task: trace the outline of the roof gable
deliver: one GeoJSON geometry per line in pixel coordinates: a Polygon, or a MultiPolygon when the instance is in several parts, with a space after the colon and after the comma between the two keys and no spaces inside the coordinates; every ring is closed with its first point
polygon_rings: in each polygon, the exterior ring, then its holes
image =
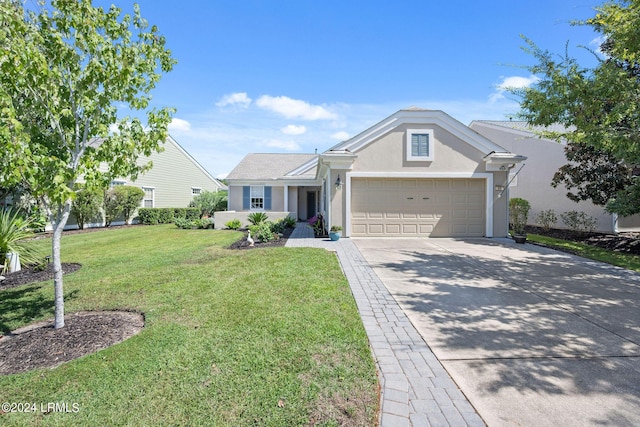
{"type": "Polygon", "coordinates": [[[486,155],[492,152],[507,152],[507,150],[486,138],[440,110],[429,110],[414,108],[404,110],[400,110],[392,115],[357,135],[331,148],[327,152],[343,150],[343,151],[356,152],[362,149],[374,141],[392,131],[401,125],[426,124],[436,125],[447,131],[480,151],[486,155]]]}

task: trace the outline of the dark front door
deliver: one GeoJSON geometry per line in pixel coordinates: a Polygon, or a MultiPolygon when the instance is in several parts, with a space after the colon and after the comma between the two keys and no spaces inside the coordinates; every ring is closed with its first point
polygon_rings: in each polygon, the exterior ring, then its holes
{"type": "Polygon", "coordinates": [[[308,191],[307,194],[307,219],[311,218],[312,217],[316,214],[316,192],[314,191],[308,191]]]}

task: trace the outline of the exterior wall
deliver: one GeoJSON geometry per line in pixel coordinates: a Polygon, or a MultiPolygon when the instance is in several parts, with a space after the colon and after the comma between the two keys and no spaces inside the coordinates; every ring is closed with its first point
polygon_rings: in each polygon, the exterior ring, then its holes
{"type": "MultiPolygon", "coordinates": [[[[357,157],[350,172],[354,174],[374,172],[378,173],[401,174],[414,177],[455,177],[459,175],[482,177],[491,188],[486,188],[488,219],[494,237],[502,237],[508,235],[508,222],[507,218],[508,200],[506,193],[498,197],[499,192],[494,189],[496,185],[506,185],[507,179],[507,172],[487,172],[485,166],[484,153],[440,127],[426,124],[409,124],[400,126],[356,152],[357,157]],[[421,128],[434,130],[433,161],[418,162],[414,161],[407,161],[406,142],[407,129],[423,129],[421,128]]],[[[339,201],[341,207],[348,204],[344,195],[341,200],[333,198],[332,203],[339,201]]],[[[343,228],[349,219],[345,209],[342,216],[343,228]]],[[[335,226],[337,212],[332,210],[332,221],[335,226]]]]}
{"type": "Polygon", "coordinates": [[[125,180],[127,185],[131,185],[139,187],[154,187],[154,207],[187,207],[193,199],[192,188],[199,188],[203,191],[218,191],[219,186],[210,176],[190,159],[187,154],[171,141],[167,141],[164,145],[164,151],[160,153],[154,153],[148,157],[141,157],[137,163],[144,164],[150,161],[154,164],[151,169],[134,181],[125,180]]]}
{"type": "Polygon", "coordinates": [[[357,157],[352,170],[356,172],[383,171],[388,172],[427,171],[435,173],[462,172],[484,172],[483,154],[478,150],[438,126],[426,125],[402,125],[357,152],[357,157]],[[406,161],[407,156],[406,149],[406,129],[434,129],[434,160],[426,162],[406,161]]]}
{"type": "Polygon", "coordinates": [[[228,211],[242,211],[242,198],[243,196],[242,191],[242,186],[229,185],[228,196],[228,211]]]}
{"type": "MultiPolygon", "coordinates": [[[[565,227],[560,217],[561,213],[574,210],[581,211],[597,219],[597,230],[604,232],[613,232],[613,217],[605,211],[603,207],[596,206],[589,202],[576,203],[566,197],[567,190],[562,185],[554,189],[551,185],[554,173],[566,163],[563,145],[554,141],[542,139],[527,133],[498,128],[474,123],[471,128],[510,151],[526,156],[525,165],[513,181],[509,189],[509,197],[520,197],[528,200],[531,205],[528,223],[534,225],[539,211],[553,209],[556,213],[558,220],[556,227],[561,228],[565,227]]],[[[521,168],[517,165],[515,171],[521,168]]]]}
{"type": "Polygon", "coordinates": [[[294,186],[288,186],[288,202],[289,206],[288,209],[291,213],[292,217],[297,220],[299,217],[298,212],[299,214],[298,193],[298,187],[294,186]]]}

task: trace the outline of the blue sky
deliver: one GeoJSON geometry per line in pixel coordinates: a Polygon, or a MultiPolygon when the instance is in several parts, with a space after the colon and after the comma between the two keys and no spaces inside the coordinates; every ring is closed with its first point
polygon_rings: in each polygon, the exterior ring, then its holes
{"type": "MultiPolygon", "coordinates": [[[[583,55],[579,45],[589,45],[597,37],[589,28],[570,26],[570,20],[589,18],[601,2],[589,0],[414,1],[254,0],[184,0],[180,2],[161,0],[139,0],[143,17],[159,27],[178,63],[172,72],[165,75],[153,94],[155,105],[177,108],[169,133],[214,176],[223,177],[249,152],[320,152],[362,131],[400,109],[412,106],[442,110],[467,125],[474,119],[503,120],[518,110],[518,103],[502,88],[532,84],[532,76],[522,66],[532,64],[533,59],[523,51],[522,34],[552,52],[563,53],[568,41],[570,54],[583,55]]],[[[133,1],[123,0],[115,2],[125,12],[131,12],[133,1]]]]}

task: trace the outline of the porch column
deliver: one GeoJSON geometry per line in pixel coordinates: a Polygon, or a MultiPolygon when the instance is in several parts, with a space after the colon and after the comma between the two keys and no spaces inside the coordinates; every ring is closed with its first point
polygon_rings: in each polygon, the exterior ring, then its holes
{"type": "Polygon", "coordinates": [[[286,185],[284,187],[284,211],[286,212],[290,212],[289,207],[289,187],[290,186],[286,185]]]}

